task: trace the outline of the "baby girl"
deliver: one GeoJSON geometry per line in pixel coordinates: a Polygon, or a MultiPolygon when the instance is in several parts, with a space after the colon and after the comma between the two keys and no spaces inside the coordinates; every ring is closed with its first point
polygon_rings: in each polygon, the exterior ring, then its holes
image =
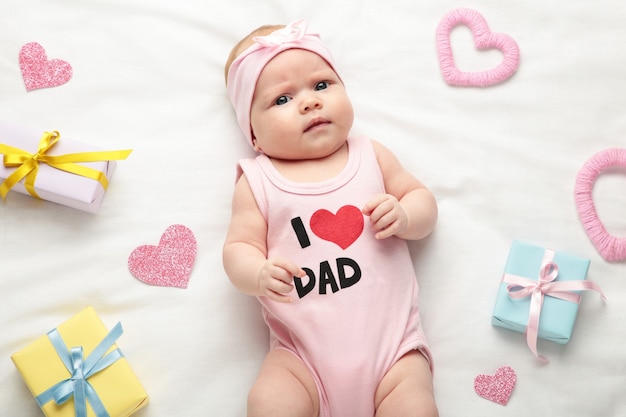
{"type": "Polygon", "coordinates": [[[432,381],[432,358],[420,323],[417,282],[406,240],[424,238],[432,232],[437,218],[437,205],[430,191],[401,166],[397,158],[384,146],[365,137],[350,135],[354,111],[330,53],[317,34],[309,33],[303,20],[284,26],[264,26],[252,32],[234,47],[226,66],[227,89],[241,129],[258,156],[240,161],[232,208],[232,216],[223,251],[224,271],[241,292],[258,297],[270,334],[270,348],[248,397],[248,416],[273,417],[381,417],[438,416],[432,381]]]}

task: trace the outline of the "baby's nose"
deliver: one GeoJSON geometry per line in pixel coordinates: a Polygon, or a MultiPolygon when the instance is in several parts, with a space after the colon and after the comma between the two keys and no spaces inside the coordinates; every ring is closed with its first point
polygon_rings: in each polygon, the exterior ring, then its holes
{"type": "Polygon", "coordinates": [[[315,94],[311,94],[305,98],[302,103],[302,107],[301,107],[303,112],[307,112],[312,110],[322,108],[322,103],[320,99],[315,94]]]}

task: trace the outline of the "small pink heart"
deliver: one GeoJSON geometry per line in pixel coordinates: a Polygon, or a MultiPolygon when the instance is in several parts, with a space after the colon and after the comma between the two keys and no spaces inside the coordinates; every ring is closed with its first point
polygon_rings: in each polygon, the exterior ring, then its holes
{"type": "Polygon", "coordinates": [[[72,75],[72,68],[70,64],[64,60],[56,59],[48,60],[45,50],[41,45],[35,42],[31,42],[24,45],[21,49],[19,55],[19,61],[20,67],[27,91],[43,88],[59,86],[68,82],[72,75]]]}
{"type": "Polygon", "coordinates": [[[436,31],[436,43],[441,71],[445,81],[450,85],[457,86],[483,87],[493,85],[501,82],[512,76],[519,66],[519,48],[516,42],[508,35],[490,32],[486,21],[479,12],[469,9],[460,8],[447,13],[440,22],[436,31]],[[503,53],[503,61],[497,66],[491,70],[479,72],[462,72],[455,66],[450,40],[450,34],[455,27],[462,24],[469,27],[473,35],[476,48],[480,50],[497,49],[503,53]]]}
{"type": "Polygon", "coordinates": [[[128,259],[128,266],[133,276],[146,283],[152,285],[186,288],[190,277],[197,253],[197,246],[195,237],[192,231],[185,226],[177,224],[168,227],[161,238],[158,246],[146,245],[137,247],[130,255],[128,259]]]}
{"type": "Polygon", "coordinates": [[[494,376],[480,374],[474,380],[474,389],[479,396],[502,405],[506,405],[516,383],[516,379],[517,379],[515,371],[509,366],[499,367],[494,376]]]}

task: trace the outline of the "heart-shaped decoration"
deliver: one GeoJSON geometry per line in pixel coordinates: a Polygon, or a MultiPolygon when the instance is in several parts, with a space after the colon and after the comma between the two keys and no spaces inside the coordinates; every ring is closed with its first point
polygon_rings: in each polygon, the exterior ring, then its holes
{"type": "Polygon", "coordinates": [[[486,21],[479,12],[470,9],[460,8],[447,13],[440,22],[436,31],[436,43],[440,67],[443,77],[447,84],[454,86],[481,87],[493,85],[501,82],[512,76],[519,66],[519,48],[516,42],[509,36],[504,34],[491,32],[486,21]],[[497,49],[503,54],[503,61],[497,66],[491,70],[479,72],[463,72],[458,69],[454,61],[450,38],[450,34],[455,27],[462,24],[469,27],[473,35],[476,48],[480,50],[497,49]]]}
{"type": "Polygon", "coordinates": [[[197,244],[193,232],[185,226],[177,224],[168,227],[162,236],[158,245],[145,245],[137,247],[130,255],[128,259],[128,266],[131,273],[139,280],[151,285],[186,288],[190,277],[197,253],[197,244]]]}
{"type": "Polygon", "coordinates": [[[515,371],[510,366],[504,366],[499,368],[493,376],[481,374],[475,377],[474,382],[474,388],[477,394],[481,397],[494,402],[503,405],[507,404],[511,395],[517,379],[515,371]]]}
{"type": "Polygon", "coordinates": [[[312,216],[310,222],[310,227],[314,234],[324,240],[332,242],[336,244],[345,250],[361,235],[364,225],[363,214],[356,206],[347,205],[342,207],[338,210],[336,215],[327,210],[323,209],[317,210],[312,216]]]}
{"type": "Polygon", "coordinates": [[[35,42],[31,42],[24,45],[21,49],[19,55],[19,63],[24,82],[28,91],[44,88],[59,86],[68,82],[72,75],[72,68],[70,64],[64,60],[56,59],[48,60],[45,49],[39,44],[35,42]]]}
{"type": "Polygon", "coordinates": [[[618,238],[608,233],[598,216],[593,200],[592,192],[593,186],[599,174],[605,170],[612,167],[621,167],[626,168],[626,149],[613,148],[599,152],[594,155],[586,162],[577,175],[575,187],[575,196],[576,206],[579,217],[588,236],[598,251],[604,259],[610,262],[622,261],[626,259],[626,238],[618,238]]]}

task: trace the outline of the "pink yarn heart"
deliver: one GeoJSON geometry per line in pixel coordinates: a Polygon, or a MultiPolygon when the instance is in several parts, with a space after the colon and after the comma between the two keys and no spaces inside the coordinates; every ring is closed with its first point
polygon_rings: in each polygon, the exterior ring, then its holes
{"type": "Polygon", "coordinates": [[[499,404],[503,405],[507,404],[511,395],[517,379],[515,371],[510,366],[504,366],[499,368],[493,376],[481,374],[475,377],[474,384],[474,388],[477,394],[481,397],[499,404]]]}
{"type": "Polygon", "coordinates": [[[440,67],[445,82],[452,86],[460,86],[481,87],[490,86],[501,82],[512,76],[519,66],[519,48],[516,42],[508,35],[491,32],[483,16],[478,12],[470,9],[460,8],[447,13],[440,22],[436,31],[436,43],[440,67]],[[504,57],[502,62],[496,67],[488,71],[476,72],[462,72],[455,66],[450,40],[450,34],[455,27],[462,24],[468,26],[473,35],[476,48],[480,50],[491,49],[497,49],[501,51],[504,57]]]}
{"type": "Polygon", "coordinates": [[[577,175],[575,187],[575,198],[577,211],[580,219],[587,234],[602,257],[609,262],[621,261],[626,259],[626,238],[618,238],[608,233],[598,216],[596,208],[593,201],[592,191],[594,183],[601,172],[611,167],[621,167],[626,168],[626,149],[613,148],[599,152],[594,155],[586,162],[577,175]]]}
{"type": "Polygon", "coordinates": [[[151,285],[186,288],[190,277],[197,253],[197,246],[195,237],[192,231],[185,226],[177,224],[168,227],[162,236],[158,246],[146,245],[137,247],[130,255],[128,259],[128,266],[132,275],[141,281],[151,285]]]}
{"type": "Polygon", "coordinates": [[[72,75],[72,68],[70,64],[64,60],[56,59],[48,60],[45,50],[41,45],[35,42],[31,42],[24,45],[21,49],[19,55],[19,62],[24,82],[28,91],[36,89],[58,86],[67,83],[72,75]]]}

